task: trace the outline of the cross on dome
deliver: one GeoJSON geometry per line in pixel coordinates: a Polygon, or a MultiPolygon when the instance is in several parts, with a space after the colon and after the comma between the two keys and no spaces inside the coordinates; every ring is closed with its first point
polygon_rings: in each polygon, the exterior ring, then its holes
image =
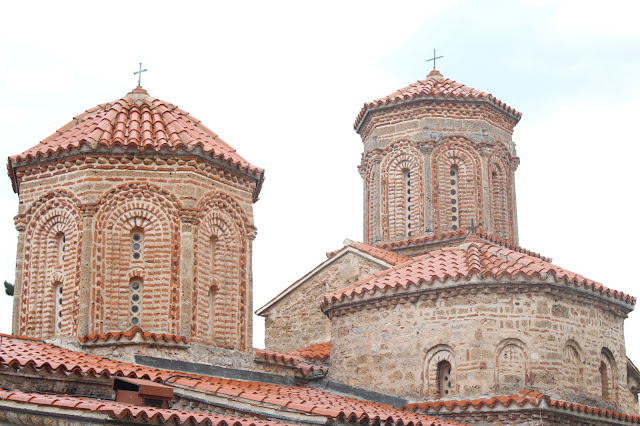
{"type": "Polygon", "coordinates": [[[444,57],[442,56],[437,56],[436,58],[436,49],[434,49],[433,56],[433,58],[427,59],[426,62],[434,61],[433,62],[433,70],[437,69],[436,68],[436,60],[444,57]]]}
{"type": "MultiPolygon", "coordinates": [[[[141,63],[139,63],[139,70],[133,73],[134,75],[138,74],[138,86],[142,85],[141,84],[141,76],[142,72],[146,72],[147,70],[148,69],[144,69],[143,71],[141,63]]],[[[435,51],[434,52],[435,54],[435,51]]]]}

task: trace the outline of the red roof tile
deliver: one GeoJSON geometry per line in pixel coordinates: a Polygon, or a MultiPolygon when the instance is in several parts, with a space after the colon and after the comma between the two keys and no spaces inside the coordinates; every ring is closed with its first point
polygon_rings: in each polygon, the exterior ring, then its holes
{"type": "MultiPolygon", "coordinates": [[[[92,108],[77,116],[70,122],[37,145],[18,155],[9,157],[8,167],[10,176],[15,180],[13,169],[18,163],[54,156],[87,147],[94,150],[119,148],[138,151],[173,152],[180,149],[190,152],[198,148],[206,155],[217,160],[230,165],[242,172],[248,173],[259,179],[257,193],[264,174],[263,169],[252,165],[241,156],[228,144],[194,117],[170,103],[149,96],[145,90],[139,86],[121,99],[92,108]]],[[[18,187],[14,181],[14,190],[18,187]]]]}
{"type": "MultiPolygon", "coordinates": [[[[167,380],[166,385],[188,387],[193,390],[224,397],[232,397],[236,399],[245,399],[250,402],[258,401],[311,414],[319,414],[336,420],[377,422],[396,425],[433,426],[462,425],[462,423],[437,419],[425,415],[406,412],[388,405],[365,401],[334,394],[319,389],[302,386],[288,386],[189,374],[193,378],[179,377],[169,378],[177,372],[146,367],[86,354],[62,348],[46,343],[20,339],[5,335],[0,337],[0,364],[13,366],[17,368],[29,365],[45,371],[60,371],[82,373],[90,375],[124,376],[154,380],[167,380]]],[[[29,400],[30,396],[14,392],[15,401],[21,398],[29,400]]],[[[95,400],[81,401],[87,404],[96,404],[95,400]]]]}
{"type": "Polygon", "coordinates": [[[365,104],[358,115],[354,124],[354,129],[358,131],[370,110],[386,106],[399,104],[420,99],[452,99],[475,100],[483,100],[490,103],[499,109],[519,120],[522,114],[490,94],[482,92],[447,78],[443,78],[439,71],[434,70],[429,74],[425,80],[420,80],[389,95],[365,104]]]}
{"type": "Polygon", "coordinates": [[[327,374],[328,370],[327,366],[314,365],[313,363],[309,362],[300,356],[254,348],[256,360],[264,362],[270,362],[295,368],[300,375],[308,378],[323,377],[327,374]]]}
{"type": "Polygon", "coordinates": [[[135,325],[128,330],[123,332],[111,332],[100,334],[91,334],[77,338],[84,344],[95,344],[121,342],[140,340],[147,342],[152,342],[170,344],[186,345],[191,341],[183,336],[159,333],[154,333],[145,331],[139,326],[135,325]]]}
{"type": "Polygon", "coordinates": [[[467,279],[476,276],[498,279],[515,279],[519,278],[544,280],[550,276],[557,282],[562,282],[568,286],[581,287],[599,295],[618,300],[631,305],[635,304],[635,298],[624,293],[606,287],[599,283],[554,265],[543,259],[510,249],[482,242],[465,243],[458,247],[451,247],[433,251],[408,262],[378,273],[346,288],[325,296],[321,306],[323,310],[342,301],[366,294],[372,294],[389,289],[407,289],[411,286],[418,287],[431,285],[436,281],[467,279]]]}
{"type": "Polygon", "coordinates": [[[303,348],[298,349],[288,353],[291,355],[300,357],[310,362],[317,362],[326,363],[329,361],[331,345],[330,341],[322,343],[313,345],[303,348]]]}
{"type": "MultiPolygon", "coordinates": [[[[411,258],[399,254],[381,247],[373,246],[350,240],[345,240],[345,247],[353,247],[360,251],[368,254],[391,265],[396,265],[405,262],[411,258]]],[[[328,253],[329,259],[345,249],[344,248],[328,253]]]]}
{"type": "Polygon", "coordinates": [[[505,396],[497,396],[489,398],[484,398],[457,400],[441,400],[408,404],[402,407],[405,410],[413,412],[431,413],[435,413],[457,409],[464,411],[491,409],[500,409],[507,408],[511,406],[524,407],[539,407],[544,400],[549,407],[579,413],[612,419],[629,423],[640,424],[640,416],[627,414],[598,408],[576,403],[554,399],[544,394],[538,392],[523,390],[516,394],[505,396]]]}
{"type": "Polygon", "coordinates": [[[284,423],[269,421],[249,419],[242,419],[229,416],[216,415],[211,413],[187,411],[175,409],[164,409],[145,406],[139,406],[127,403],[107,400],[76,396],[30,393],[15,391],[0,390],[0,400],[57,408],[87,411],[105,414],[114,419],[140,422],[145,423],[168,423],[180,425],[187,424],[197,425],[206,424],[225,426],[231,425],[236,426],[254,426],[283,425],[284,423]]]}

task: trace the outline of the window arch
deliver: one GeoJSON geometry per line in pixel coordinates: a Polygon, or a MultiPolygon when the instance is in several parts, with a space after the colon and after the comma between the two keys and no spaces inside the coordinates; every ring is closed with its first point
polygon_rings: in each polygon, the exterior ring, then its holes
{"type": "Polygon", "coordinates": [[[449,397],[457,393],[455,361],[454,352],[448,345],[441,344],[433,347],[426,354],[424,363],[423,384],[421,392],[422,396],[428,398],[442,398],[449,397]]]}
{"type": "Polygon", "coordinates": [[[613,402],[616,402],[615,382],[615,362],[612,353],[607,348],[603,348],[601,351],[600,361],[598,371],[600,376],[601,392],[602,399],[606,401],[613,402]]]}
{"type": "Polygon", "coordinates": [[[130,280],[129,291],[129,322],[131,326],[135,326],[141,324],[143,302],[143,280],[139,277],[135,277],[130,280]]]}
{"type": "Polygon", "coordinates": [[[565,373],[565,380],[575,391],[581,391],[583,387],[583,379],[584,373],[583,362],[579,346],[572,340],[565,345],[563,353],[565,373]]]}
{"type": "Polygon", "coordinates": [[[63,285],[61,281],[56,281],[53,285],[53,304],[54,302],[53,319],[52,317],[54,334],[60,334],[62,330],[63,320],[63,285]]]}

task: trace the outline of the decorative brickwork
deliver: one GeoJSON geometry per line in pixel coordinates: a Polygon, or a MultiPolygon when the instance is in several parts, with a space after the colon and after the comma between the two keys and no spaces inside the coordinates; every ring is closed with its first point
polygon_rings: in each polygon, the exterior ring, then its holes
{"type": "Polygon", "coordinates": [[[443,140],[432,153],[432,176],[434,223],[434,233],[441,233],[454,231],[471,225],[471,219],[476,224],[481,223],[483,219],[482,209],[481,164],[479,157],[470,141],[461,137],[453,137],[443,140]],[[457,220],[453,220],[454,216],[457,220]]]}
{"type": "Polygon", "coordinates": [[[66,191],[59,190],[48,194],[34,203],[26,214],[26,225],[25,238],[28,243],[25,247],[23,256],[26,273],[21,284],[21,298],[19,332],[23,335],[45,337],[61,333],[77,335],[80,252],[80,237],[82,230],[82,221],[78,202],[72,194],[66,191]]]}
{"type": "Polygon", "coordinates": [[[192,294],[193,300],[192,337],[197,340],[215,342],[216,346],[245,350],[248,342],[247,329],[247,228],[250,224],[242,209],[232,197],[224,193],[216,192],[207,195],[198,205],[200,213],[194,224],[195,233],[194,238],[194,277],[195,287],[192,294]]]}
{"type": "Polygon", "coordinates": [[[112,190],[97,202],[100,206],[95,219],[94,253],[95,267],[91,316],[93,320],[91,332],[99,334],[111,331],[124,330],[136,324],[131,322],[129,296],[131,279],[138,278],[143,284],[141,325],[144,329],[179,334],[178,324],[179,312],[178,263],[179,229],[178,213],[180,206],[175,197],[158,187],[150,184],[127,184],[112,190]],[[144,253],[140,258],[133,258],[131,246],[131,233],[133,229],[141,229],[144,235],[144,253]]]}
{"type": "Polygon", "coordinates": [[[388,146],[385,150],[385,156],[381,166],[382,170],[383,195],[382,200],[382,236],[384,241],[404,239],[413,235],[422,235],[424,226],[424,209],[423,164],[422,157],[415,144],[409,141],[401,141],[388,146]]]}

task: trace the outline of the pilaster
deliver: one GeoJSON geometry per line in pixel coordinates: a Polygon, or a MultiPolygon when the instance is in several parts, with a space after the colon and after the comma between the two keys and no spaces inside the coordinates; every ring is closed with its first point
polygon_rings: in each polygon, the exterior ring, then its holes
{"type": "Polygon", "coordinates": [[[81,212],[83,224],[80,245],[80,272],[78,302],[78,325],[75,331],[77,336],[83,336],[92,333],[92,323],[93,318],[90,317],[91,307],[91,292],[92,288],[94,267],[93,260],[93,239],[94,233],[93,224],[93,220],[98,208],[95,204],[81,206],[81,212]]]}
{"type": "Polygon", "coordinates": [[[14,289],[13,304],[12,327],[12,334],[17,335],[21,334],[19,321],[20,317],[23,274],[24,256],[23,257],[24,247],[24,242],[26,227],[26,221],[24,217],[19,215],[14,218],[15,227],[18,232],[18,237],[15,276],[14,289]]]}
{"type": "Polygon", "coordinates": [[[424,197],[424,230],[422,231],[424,235],[433,235],[434,231],[433,218],[432,189],[432,178],[431,155],[435,147],[435,141],[420,142],[419,149],[423,157],[424,170],[423,175],[423,180],[424,194],[420,195],[424,197]]]}
{"type": "Polygon", "coordinates": [[[191,337],[191,324],[193,311],[192,300],[192,293],[194,282],[193,266],[194,264],[194,244],[193,225],[197,217],[197,211],[185,210],[180,211],[180,293],[181,301],[179,333],[183,336],[191,337]]]}

